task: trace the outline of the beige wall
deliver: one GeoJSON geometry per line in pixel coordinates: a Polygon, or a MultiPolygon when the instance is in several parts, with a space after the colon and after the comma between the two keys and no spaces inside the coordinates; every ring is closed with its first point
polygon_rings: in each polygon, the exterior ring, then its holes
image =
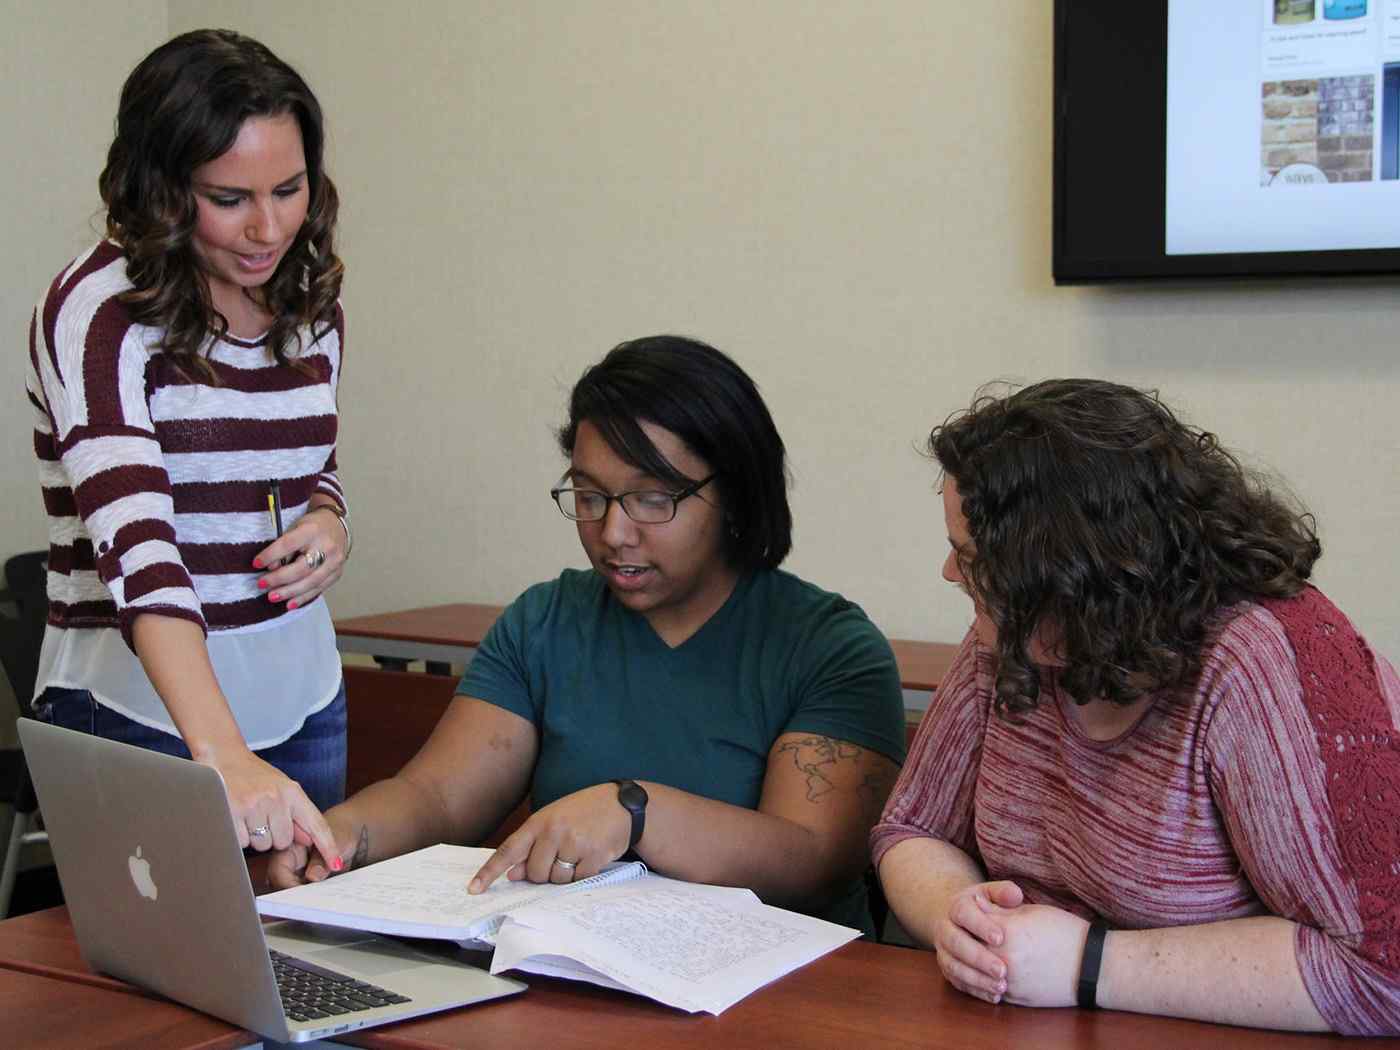
{"type": "MultiPolygon", "coordinates": [[[[62,264],[94,241],[101,226],[96,181],[110,138],[118,91],[129,69],[165,36],[168,14],[164,0],[125,0],[115,5],[0,0],[0,70],[4,70],[0,99],[0,142],[4,142],[3,191],[0,195],[0,342],[0,406],[0,447],[8,451],[0,459],[0,557],[47,544],[32,452],[32,422],[24,391],[28,323],[36,300],[62,264]]],[[[11,698],[7,683],[0,683],[0,746],[9,746],[11,698]]]]}
{"type": "MultiPolygon", "coordinates": [[[[342,192],[348,336],[342,461],[356,516],[357,559],[332,602],[339,615],[459,599],[501,601],[583,556],[545,494],[561,467],[549,433],[580,370],[620,339],[663,330],[697,334],[732,352],[762,384],[792,454],[797,543],[789,568],[857,599],[892,635],[953,640],[969,619],[964,600],[939,579],[944,533],[931,469],[913,447],[987,378],[1079,373],[1157,385],[1181,408],[1260,463],[1281,469],[1319,516],[1327,549],[1320,580],[1385,653],[1400,659],[1400,614],[1389,542],[1400,530],[1400,491],[1391,479],[1400,445],[1400,372],[1392,327],[1400,297],[1395,282],[1056,290],[1049,281],[1051,14],[1040,0],[962,6],[913,0],[869,2],[546,2],[367,4],[172,0],[167,31],[221,23],[259,36],[305,72],[330,114],[333,171],[342,192]]],[[[70,249],[45,223],[81,221],[86,204],[49,201],[42,182],[77,169],[90,187],[109,114],[49,151],[17,188],[40,275],[25,273],[25,304],[70,249]]],[[[43,125],[68,125],[73,103],[48,100],[69,71],[33,58],[43,125]]],[[[32,508],[5,525],[39,527],[28,462],[7,465],[2,490],[32,508]]],[[[111,110],[118,78],[85,74],[78,94],[98,116],[111,110]]],[[[71,49],[54,29],[39,45],[51,56],[71,49]]],[[[17,337],[23,319],[7,297],[4,324],[17,337]]]]}
{"type": "Polygon", "coordinates": [[[0,354],[0,405],[0,446],[10,451],[0,459],[0,555],[44,546],[45,531],[32,454],[32,422],[24,392],[28,324],[35,302],[63,263],[94,242],[102,226],[96,183],[110,141],[119,88],[131,67],[166,35],[167,12],[164,0],[138,0],[108,5],[0,0],[0,60],[4,89],[0,93],[0,142],[4,142],[4,192],[0,194],[0,225],[6,250],[0,253],[0,323],[7,352],[0,354]]]}

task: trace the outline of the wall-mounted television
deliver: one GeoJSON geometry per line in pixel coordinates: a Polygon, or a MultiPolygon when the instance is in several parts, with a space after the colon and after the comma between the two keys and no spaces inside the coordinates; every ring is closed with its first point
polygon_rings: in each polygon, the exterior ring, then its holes
{"type": "Polygon", "coordinates": [[[1061,284],[1157,278],[1260,277],[1292,275],[1400,274],[1400,0],[1055,0],[1053,274],[1061,284]]]}

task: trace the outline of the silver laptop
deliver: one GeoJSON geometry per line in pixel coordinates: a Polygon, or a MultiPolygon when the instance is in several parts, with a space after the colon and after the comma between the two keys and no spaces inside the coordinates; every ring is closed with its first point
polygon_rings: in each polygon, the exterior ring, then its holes
{"type": "Polygon", "coordinates": [[[210,767],[22,718],[18,726],[79,945],[89,966],[274,1040],[300,1042],[518,993],[526,985],[374,935],[291,922],[262,925],[220,776],[210,767]]]}

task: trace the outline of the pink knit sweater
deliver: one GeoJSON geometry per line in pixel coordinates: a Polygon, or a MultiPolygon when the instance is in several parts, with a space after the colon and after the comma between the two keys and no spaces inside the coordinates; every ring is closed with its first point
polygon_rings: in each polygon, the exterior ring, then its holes
{"type": "Polygon", "coordinates": [[[1046,674],[1038,708],[1016,724],[992,712],[992,657],[969,634],[925,719],[871,842],[875,863],[898,842],[920,835],[942,839],[969,853],[992,879],[1013,879],[1031,902],[1052,905],[1126,929],[1158,928],[1273,913],[1298,923],[1295,950],[1302,977],[1320,1013],[1336,1031],[1360,1034],[1400,1034],[1400,678],[1388,662],[1373,655],[1342,614],[1317,591],[1309,587],[1295,599],[1223,610],[1206,640],[1203,671],[1193,689],[1159,696],[1137,723],[1117,739],[1099,743],[1081,733],[1068,699],[1046,674]]]}

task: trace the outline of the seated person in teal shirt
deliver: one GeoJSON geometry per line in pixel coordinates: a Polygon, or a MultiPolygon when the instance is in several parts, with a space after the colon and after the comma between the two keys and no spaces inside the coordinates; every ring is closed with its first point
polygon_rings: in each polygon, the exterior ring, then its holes
{"type": "MultiPolygon", "coordinates": [[[[492,627],[432,737],[397,776],[368,788],[326,815],[352,866],[441,841],[475,842],[486,836],[528,793],[535,811],[499,848],[470,887],[477,892],[499,876],[560,884],[588,876],[630,852],[661,874],[697,882],[750,887],[764,899],[870,931],[862,873],[869,863],[866,842],[905,752],[901,687],[889,644],[856,605],[777,569],[792,545],[784,445],[752,380],[726,355],[697,341],[662,335],[622,344],[586,372],[572,391],[569,419],[558,435],[570,466],[551,493],[566,518],[573,520],[592,567],[529,588],[492,627]]],[[[278,886],[325,877],[324,860],[295,845],[274,860],[271,875],[278,886]]]]}

